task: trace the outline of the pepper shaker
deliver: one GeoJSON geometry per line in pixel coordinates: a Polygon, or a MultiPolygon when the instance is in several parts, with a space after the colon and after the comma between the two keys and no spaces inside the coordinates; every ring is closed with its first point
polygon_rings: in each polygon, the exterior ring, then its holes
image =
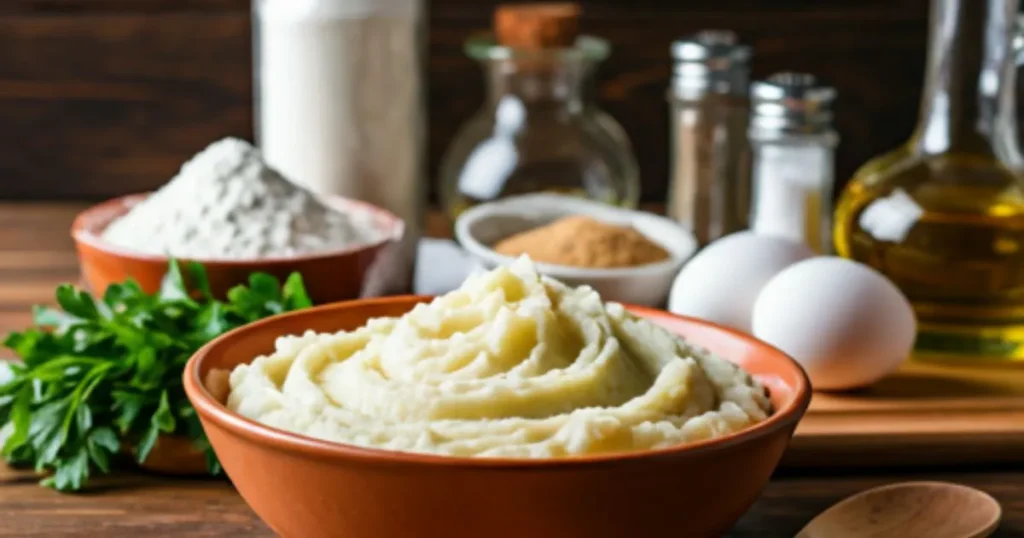
{"type": "Polygon", "coordinates": [[[839,137],[833,127],[833,106],[837,93],[833,88],[819,84],[813,74],[784,72],[754,83],[751,88],[751,111],[749,137],[753,152],[753,199],[750,228],[761,234],[781,236],[806,243],[811,249],[820,254],[832,254],[832,192],[834,176],[834,152],[839,137]]]}
{"type": "Polygon", "coordinates": [[[747,227],[750,194],[749,175],[749,148],[746,135],[749,114],[748,87],[750,48],[739,43],[735,33],[722,30],[706,30],[673,43],[671,51],[675,62],[672,83],[668,97],[671,107],[671,174],[669,183],[668,216],[688,227],[702,246],[720,237],[747,227]]]}

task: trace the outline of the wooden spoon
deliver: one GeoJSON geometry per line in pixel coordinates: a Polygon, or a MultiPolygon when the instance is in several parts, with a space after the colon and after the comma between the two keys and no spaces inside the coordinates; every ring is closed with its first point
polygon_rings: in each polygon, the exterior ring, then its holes
{"type": "Polygon", "coordinates": [[[938,482],[905,482],[875,488],[851,496],[830,507],[815,518],[797,534],[795,538],[881,538],[886,537],[909,538],[985,538],[995,531],[1001,516],[1001,508],[998,502],[986,493],[963,485],[938,482]]]}

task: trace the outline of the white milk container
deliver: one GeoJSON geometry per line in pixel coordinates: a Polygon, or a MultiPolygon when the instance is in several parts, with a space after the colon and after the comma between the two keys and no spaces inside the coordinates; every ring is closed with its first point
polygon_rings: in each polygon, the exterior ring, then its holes
{"type": "Polygon", "coordinates": [[[402,247],[386,258],[384,285],[372,294],[410,292],[417,244],[421,232],[425,177],[425,86],[423,81],[424,21],[422,0],[253,0],[254,96],[256,141],[267,162],[295,182],[319,194],[345,196],[384,207],[405,220],[406,232],[402,247]]]}

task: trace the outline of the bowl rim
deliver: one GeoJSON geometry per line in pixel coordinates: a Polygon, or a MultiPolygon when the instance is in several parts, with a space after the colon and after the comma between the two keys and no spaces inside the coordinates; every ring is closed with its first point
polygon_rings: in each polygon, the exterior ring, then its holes
{"type": "MultiPolygon", "coordinates": [[[[184,262],[196,262],[208,267],[248,267],[256,263],[263,265],[286,264],[326,259],[355,254],[380,248],[390,243],[399,241],[404,237],[406,225],[403,219],[383,208],[366,202],[336,195],[317,195],[321,201],[344,204],[365,212],[386,223],[381,229],[381,237],[376,241],[309,253],[289,256],[268,256],[248,259],[180,257],[174,259],[184,262]]],[[[151,195],[155,191],[149,191],[128,194],[108,199],[90,206],[77,214],[71,225],[71,236],[75,242],[116,257],[144,262],[167,264],[173,257],[138,252],[111,243],[103,239],[101,234],[114,220],[151,195]],[[97,214],[108,211],[116,212],[116,216],[107,222],[98,233],[91,225],[97,214]]]]}
{"type": "Polygon", "coordinates": [[[218,401],[208,392],[199,374],[203,360],[213,351],[243,332],[257,331],[286,317],[309,315],[339,309],[357,309],[366,305],[406,304],[410,306],[431,300],[431,296],[404,295],[337,302],[269,317],[232,330],[207,343],[190,358],[183,372],[183,383],[188,398],[199,414],[235,435],[278,449],[323,459],[343,458],[365,464],[392,465],[423,465],[500,470],[558,468],[623,464],[644,460],[694,455],[722,449],[774,434],[791,426],[795,428],[809,406],[811,398],[811,385],[805,370],[793,358],[774,347],[740,331],[709,322],[643,306],[623,305],[630,311],[641,316],[654,314],[716,329],[776,353],[786,366],[796,373],[797,380],[791,401],[761,422],[724,436],[662,448],[543,459],[497,457],[469,457],[398,451],[327,441],[261,424],[232,411],[218,401]]]}
{"type": "Polygon", "coordinates": [[[598,220],[606,220],[595,213],[618,214],[630,221],[646,220],[673,227],[687,243],[681,250],[684,254],[676,255],[673,248],[667,247],[662,239],[643,235],[669,252],[669,257],[662,261],[627,267],[599,268],[579,267],[533,261],[538,271],[555,277],[596,280],[655,276],[676,271],[697,252],[698,246],[695,236],[680,224],[664,216],[645,211],[623,208],[570,196],[555,194],[526,194],[483,203],[466,210],[457,217],[454,226],[454,235],[458,243],[475,257],[493,265],[509,265],[517,258],[498,253],[490,246],[477,239],[470,230],[473,224],[492,217],[521,214],[521,207],[551,204],[566,208],[565,215],[584,214],[598,220]]]}

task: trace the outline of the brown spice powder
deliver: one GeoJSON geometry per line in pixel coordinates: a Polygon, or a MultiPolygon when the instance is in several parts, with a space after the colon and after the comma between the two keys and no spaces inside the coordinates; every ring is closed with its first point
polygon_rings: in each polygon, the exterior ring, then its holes
{"type": "Polygon", "coordinates": [[[669,253],[663,248],[632,228],[609,224],[584,216],[568,216],[544,226],[514,235],[501,241],[495,246],[495,250],[503,255],[516,257],[525,254],[536,262],[588,268],[608,268],[637,266],[661,261],[669,258],[669,253]]]}

